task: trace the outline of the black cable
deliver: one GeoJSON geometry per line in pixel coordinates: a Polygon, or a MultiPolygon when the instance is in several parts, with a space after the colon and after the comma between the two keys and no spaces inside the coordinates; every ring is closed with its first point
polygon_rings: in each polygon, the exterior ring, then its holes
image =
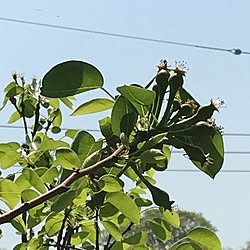
{"type": "Polygon", "coordinates": [[[250,52],[243,51],[239,48],[227,49],[215,47],[199,45],[195,44],[184,43],[171,41],[156,39],[143,37],[113,33],[107,32],[97,31],[86,29],[70,27],[44,23],[14,19],[10,18],[0,17],[0,20],[3,21],[19,23],[33,25],[46,27],[53,28],[68,30],[82,32],[95,34],[109,36],[122,38],[140,40],[144,41],[160,43],[169,44],[180,46],[183,46],[196,48],[213,50],[227,52],[229,52],[235,55],[247,54],[250,55],[250,52]]]}

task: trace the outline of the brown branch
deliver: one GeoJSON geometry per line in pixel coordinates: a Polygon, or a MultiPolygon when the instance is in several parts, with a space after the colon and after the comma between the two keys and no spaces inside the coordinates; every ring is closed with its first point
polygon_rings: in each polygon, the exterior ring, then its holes
{"type": "Polygon", "coordinates": [[[110,155],[96,163],[86,168],[73,173],[59,185],[52,189],[46,193],[30,201],[24,203],[18,207],[12,210],[1,215],[0,216],[0,225],[6,223],[11,222],[12,219],[34,207],[46,201],[55,196],[64,192],[69,189],[69,186],[75,181],[81,177],[90,174],[94,172],[105,165],[106,164],[110,162],[114,159],[121,154],[124,149],[124,145],[121,145],[110,155]]]}

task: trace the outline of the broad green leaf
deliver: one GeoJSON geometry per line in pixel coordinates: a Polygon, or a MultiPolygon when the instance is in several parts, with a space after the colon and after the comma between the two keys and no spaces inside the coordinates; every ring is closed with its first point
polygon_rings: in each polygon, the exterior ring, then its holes
{"type": "Polygon", "coordinates": [[[48,235],[48,236],[52,236],[56,234],[61,228],[63,222],[64,216],[62,213],[56,213],[54,212],[50,214],[46,220],[45,225],[45,230],[48,235]]]}
{"type": "Polygon", "coordinates": [[[153,205],[151,204],[153,203],[149,200],[144,198],[137,198],[136,197],[135,202],[138,207],[145,207],[153,205]]]}
{"type": "Polygon", "coordinates": [[[29,248],[27,249],[32,250],[38,250],[36,249],[43,250],[49,250],[48,247],[44,246],[43,245],[43,241],[42,237],[38,238],[33,238],[29,240],[29,248]]]}
{"type": "Polygon", "coordinates": [[[13,219],[12,219],[11,223],[14,228],[18,230],[18,232],[22,233],[20,234],[25,234],[26,232],[26,227],[24,222],[22,218],[20,217],[22,216],[18,216],[16,217],[13,219]]]}
{"type": "Polygon", "coordinates": [[[163,154],[161,150],[157,149],[147,149],[149,150],[145,150],[140,156],[140,157],[143,162],[150,163],[157,163],[158,161],[165,160],[166,158],[164,154],[163,154]]]}
{"type": "Polygon", "coordinates": [[[59,176],[59,172],[57,168],[56,167],[52,167],[50,168],[41,176],[41,180],[45,183],[53,183],[54,179],[58,177],[59,176]]]}
{"type": "Polygon", "coordinates": [[[180,220],[177,212],[173,210],[174,211],[165,210],[161,209],[163,210],[161,211],[164,217],[169,224],[176,228],[179,228],[180,226],[180,220]]]}
{"type": "Polygon", "coordinates": [[[145,245],[136,245],[138,246],[134,246],[133,249],[134,250],[148,250],[152,249],[150,248],[145,245]]]}
{"type": "Polygon", "coordinates": [[[155,92],[151,90],[145,89],[141,87],[133,86],[129,85],[131,86],[123,85],[125,86],[118,87],[117,90],[119,92],[127,99],[132,103],[136,103],[142,105],[151,105],[153,102],[155,98],[155,92]]]}
{"type": "Polygon", "coordinates": [[[124,183],[117,178],[117,177],[113,175],[108,174],[103,176],[99,179],[98,183],[100,187],[103,191],[110,192],[114,192],[121,191],[123,189],[124,183]]]}
{"type": "MultiPolygon", "coordinates": [[[[78,195],[78,196],[75,197],[72,202],[73,202],[74,206],[75,204],[76,206],[85,204],[85,203],[87,199],[88,194],[86,189],[82,190],[78,195]]],[[[76,196],[78,192],[78,191],[79,190],[75,190],[76,196]]]]}
{"type": "Polygon", "coordinates": [[[116,241],[114,245],[112,246],[110,250],[129,250],[131,246],[132,245],[130,245],[126,243],[124,243],[120,241],[116,241]]]}
{"type": "Polygon", "coordinates": [[[167,240],[168,239],[167,236],[166,232],[163,226],[155,222],[151,221],[149,221],[149,224],[152,231],[158,239],[162,240],[163,241],[167,240]]]}
{"type": "Polygon", "coordinates": [[[167,133],[161,133],[159,134],[158,134],[152,137],[144,143],[142,147],[141,146],[140,151],[144,151],[148,149],[150,149],[159,143],[166,137],[167,133]]]}
{"type": "Polygon", "coordinates": [[[41,94],[47,97],[57,97],[61,98],[64,97],[73,96],[80,93],[102,87],[103,85],[103,78],[99,70],[92,65],[85,62],[79,61],[66,61],[55,66],[50,70],[46,74],[42,79],[42,83],[41,94]]]}
{"type": "Polygon", "coordinates": [[[86,231],[82,232],[80,232],[74,233],[71,237],[71,241],[69,242],[73,245],[78,245],[85,242],[89,234],[89,232],[85,232],[86,231]]]}
{"type": "Polygon", "coordinates": [[[224,160],[224,148],[223,139],[221,135],[222,134],[217,133],[212,139],[208,136],[193,136],[192,139],[193,143],[198,146],[203,150],[205,154],[209,154],[209,156],[212,160],[212,164],[206,165],[206,164],[202,166],[200,162],[196,161],[192,161],[199,169],[207,174],[213,179],[220,170],[223,164],[224,160]]]}
{"type": "Polygon", "coordinates": [[[222,250],[222,246],[220,241],[216,234],[212,231],[209,229],[201,227],[198,227],[192,230],[187,233],[186,237],[200,244],[206,248],[210,250],[222,250]]]}
{"type": "Polygon", "coordinates": [[[159,188],[152,185],[148,183],[147,182],[147,186],[151,193],[153,200],[155,204],[171,211],[172,209],[172,204],[175,202],[170,200],[168,193],[164,191],[159,188]]]}
{"type": "Polygon", "coordinates": [[[120,241],[122,238],[122,237],[121,233],[119,229],[113,222],[109,221],[102,221],[103,226],[104,226],[108,233],[112,235],[116,241],[120,241]]]}
{"type": "Polygon", "coordinates": [[[121,96],[115,101],[115,103],[112,110],[111,117],[112,129],[114,133],[118,136],[123,132],[128,136],[130,134],[134,127],[136,123],[138,115],[137,112],[130,102],[125,98],[125,97],[121,96]]]}
{"type": "Polygon", "coordinates": [[[109,202],[105,202],[107,203],[104,203],[102,207],[100,209],[99,215],[102,219],[102,217],[104,218],[111,217],[117,214],[120,211],[117,208],[110,203],[109,202]]]}
{"type": "Polygon", "coordinates": [[[8,121],[9,124],[13,123],[20,119],[21,117],[20,113],[18,111],[14,111],[16,112],[13,112],[8,121]]]}
{"type": "Polygon", "coordinates": [[[16,183],[15,183],[10,180],[6,179],[0,179],[0,199],[4,201],[7,205],[8,207],[12,209],[13,208],[19,203],[21,196],[20,191],[16,183]]]}
{"type": "Polygon", "coordinates": [[[66,105],[64,106],[66,106],[70,109],[74,109],[74,106],[70,99],[71,98],[65,97],[59,99],[66,105]]]}
{"type": "Polygon", "coordinates": [[[203,248],[199,246],[199,245],[193,242],[191,244],[191,242],[189,243],[182,243],[178,245],[178,246],[173,249],[177,250],[203,250],[203,248]]]}
{"type": "Polygon", "coordinates": [[[81,167],[80,160],[77,154],[72,150],[68,148],[61,148],[56,151],[56,158],[58,163],[65,169],[74,170],[74,169],[78,169],[81,167]]]}
{"type": "Polygon", "coordinates": [[[14,81],[12,82],[11,82],[4,88],[4,92],[7,92],[14,87],[18,86],[16,85],[18,84],[14,81]]]}
{"type": "Polygon", "coordinates": [[[81,131],[77,133],[72,144],[71,148],[75,151],[79,158],[81,163],[83,163],[84,160],[93,153],[102,148],[102,141],[99,141],[95,142],[95,138],[89,133],[86,131],[81,131]]]}
{"type": "Polygon", "coordinates": [[[96,239],[96,228],[95,224],[93,220],[88,220],[86,219],[81,222],[83,229],[81,229],[85,232],[88,232],[89,233],[88,238],[88,240],[92,242],[93,243],[95,243],[96,239]]]}
{"type": "Polygon", "coordinates": [[[21,160],[21,153],[16,151],[17,147],[16,149],[17,144],[19,148],[19,144],[9,143],[5,143],[7,144],[0,144],[0,168],[5,169],[6,169],[14,165],[21,160]]]}
{"type": "Polygon", "coordinates": [[[123,242],[128,244],[131,245],[135,246],[136,245],[145,243],[147,239],[147,232],[142,232],[144,231],[140,232],[139,232],[135,234],[124,239],[123,242]]]}
{"type": "Polygon", "coordinates": [[[127,195],[122,192],[116,192],[112,193],[109,193],[106,198],[106,201],[110,203],[123,213],[126,217],[132,221],[133,223],[138,224],[140,220],[140,217],[139,210],[134,201],[127,195]]]}
{"type": "Polygon", "coordinates": [[[79,115],[90,114],[99,112],[107,110],[111,108],[112,108],[114,102],[111,100],[104,98],[99,98],[97,99],[93,99],[89,101],[82,104],[78,107],[76,109],[71,115],[74,116],[79,115]]]}
{"type": "Polygon", "coordinates": [[[52,204],[51,209],[52,211],[59,212],[64,209],[71,204],[73,200],[75,197],[75,191],[73,190],[68,190],[68,191],[58,196],[54,203],[52,204]]]}
{"type": "Polygon", "coordinates": [[[37,173],[33,171],[33,170],[29,168],[25,168],[24,170],[23,168],[22,175],[24,175],[27,181],[36,189],[41,193],[45,193],[47,191],[44,185],[44,184],[41,179],[37,174],[37,173]]]}
{"type": "Polygon", "coordinates": [[[54,127],[60,127],[62,123],[62,114],[60,110],[57,110],[55,117],[53,118],[53,122],[52,123],[54,127]]]}
{"type": "Polygon", "coordinates": [[[23,174],[22,174],[18,176],[15,182],[17,184],[18,188],[20,191],[21,192],[24,190],[29,188],[30,186],[31,188],[31,185],[27,180],[23,174]]]}
{"type": "Polygon", "coordinates": [[[21,193],[21,196],[24,201],[29,201],[39,196],[39,195],[35,190],[31,189],[26,189],[25,191],[24,189],[21,193]]]}
{"type": "Polygon", "coordinates": [[[5,96],[10,98],[15,96],[18,95],[23,92],[23,88],[20,86],[15,86],[11,88],[10,88],[6,94],[7,95],[5,96]]]}
{"type": "Polygon", "coordinates": [[[69,129],[65,132],[65,136],[70,137],[68,138],[74,139],[74,138],[76,135],[80,130],[73,129],[69,129]]]}
{"type": "Polygon", "coordinates": [[[52,151],[56,150],[61,147],[68,147],[68,143],[64,142],[65,141],[55,140],[51,138],[47,138],[49,139],[45,139],[42,143],[39,149],[41,151],[52,151]]]}
{"type": "Polygon", "coordinates": [[[14,250],[27,250],[28,243],[19,243],[21,244],[17,244],[13,249],[14,250]]]}

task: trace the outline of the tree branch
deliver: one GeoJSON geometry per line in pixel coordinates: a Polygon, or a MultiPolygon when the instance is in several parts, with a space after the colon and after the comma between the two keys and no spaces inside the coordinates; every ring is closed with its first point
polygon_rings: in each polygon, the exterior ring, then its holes
{"type": "Polygon", "coordinates": [[[11,220],[26,211],[42,203],[55,196],[64,192],[70,188],[69,186],[75,181],[81,177],[90,174],[94,172],[105,165],[106,164],[110,162],[114,159],[121,154],[124,149],[124,145],[121,145],[110,155],[96,163],[86,168],[73,173],[59,185],[52,189],[46,193],[30,201],[24,203],[18,207],[12,210],[1,215],[0,216],[0,225],[6,223],[11,222],[11,220]]]}

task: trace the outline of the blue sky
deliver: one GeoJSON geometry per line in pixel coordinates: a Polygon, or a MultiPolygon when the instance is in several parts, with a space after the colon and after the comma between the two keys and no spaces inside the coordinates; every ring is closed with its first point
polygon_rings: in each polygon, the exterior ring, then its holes
{"type": "MultiPolygon", "coordinates": [[[[225,133],[250,133],[248,120],[249,112],[250,71],[249,67],[250,55],[235,56],[229,53],[119,38],[91,34],[8,22],[0,21],[1,46],[0,51],[0,90],[11,81],[12,72],[22,73],[28,81],[34,76],[41,78],[51,67],[60,62],[72,59],[87,61],[97,66],[105,77],[105,87],[114,93],[117,86],[134,82],[147,83],[156,71],[156,66],[163,57],[173,65],[175,61],[183,60],[187,62],[189,70],[184,87],[191,92],[196,99],[205,104],[212,98],[220,97],[225,101],[225,105],[216,116],[218,123],[224,127],[225,133]]],[[[206,1],[149,1],[145,0],[129,1],[57,1],[17,1],[9,0],[1,4],[0,17],[10,18],[107,32],[216,47],[228,49],[239,48],[245,51],[250,51],[249,15],[250,5],[248,1],[216,0],[206,1]]],[[[229,246],[238,250],[250,238],[249,231],[250,211],[249,188],[250,173],[221,173],[213,180],[202,173],[165,172],[157,175],[157,185],[167,190],[180,208],[200,212],[216,226],[224,247],[229,246]]],[[[66,114],[63,126],[78,128],[98,128],[98,120],[102,115],[81,116],[74,118],[68,117],[69,111],[65,110],[66,114]]],[[[237,154],[226,154],[223,170],[237,169],[242,170],[249,169],[249,155],[237,154]]],[[[226,151],[250,151],[249,142],[250,137],[234,137],[224,136],[226,151]]],[[[0,128],[1,141],[23,141],[22,130],[0,128]]],[[[179,154],[173,156],[169,169],[192,169],[196,168],[186,159],[179,154]]],[[[16,236],[9,234],[0,240],[0,246],[11,250],[15,243],[16,236]]],[[[0,114],[0,124],[5,125],[12,109],[8,108],[0,114]]],[[[98,90],[78,97],[79,104],[94,95],[103,96],[98,90]]]]}

